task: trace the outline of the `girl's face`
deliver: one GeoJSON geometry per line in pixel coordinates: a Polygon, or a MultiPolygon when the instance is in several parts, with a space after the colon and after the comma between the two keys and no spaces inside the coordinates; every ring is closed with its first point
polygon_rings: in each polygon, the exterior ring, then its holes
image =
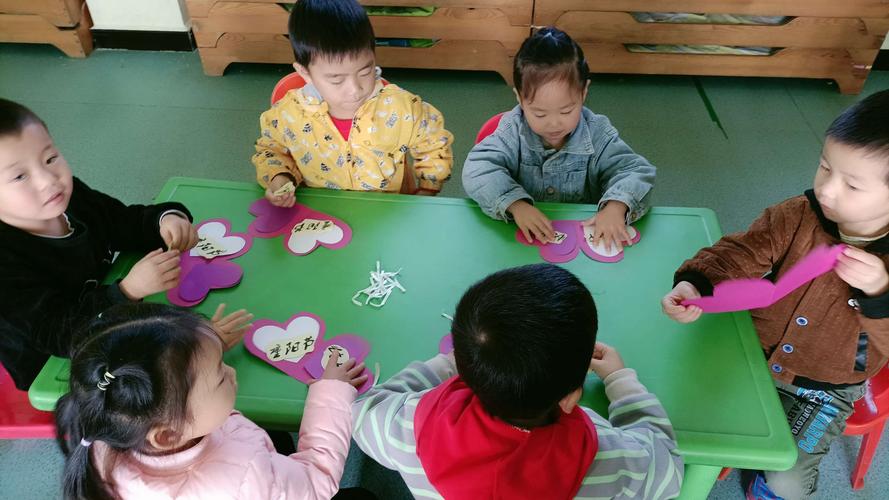
{"type": "Polygon", "coordinates": [[[583,105],[587,92],[587,87],[581,92],[564,80],[551,80],[537,89],[532,99],[524,100],[519,94],[519,102],[532,131],[541,137],[546,146],[556,149],[562,149],[568,137],[576,128],[581,116],[583,105]]]}
{"type": "Polygon", "coordinates": [[[223,362],[223,345],[217,336],[208,334],[201,342],[201,346],[195,354],[194,362],[195,379],[188,397],[188,404],[190,419],[187,425],[187,438],[192,439],[204,436],[220,428],[233,410],[237,389],[236,374],[234,369],[223,362]]]}

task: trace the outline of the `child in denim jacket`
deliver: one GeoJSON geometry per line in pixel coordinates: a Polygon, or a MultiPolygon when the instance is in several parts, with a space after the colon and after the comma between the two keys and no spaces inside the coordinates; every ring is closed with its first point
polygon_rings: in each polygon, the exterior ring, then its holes
{"type": "Polygon", "coordinates": [[[471,150],[464,165],[462,177],[465,190],[491,218],[515,221],[528,240],[552,241],[554,234],[551,221],[532,204],[536,201],[580,203],[598,203],[598,213],[583,224],[594,225],[594,243],[604,240],[606,247],[628,245],[630,238],[625,226],[641,218],[647,212],[647,198],[655,180],[656,168],[621,140],[616,130],[605,116],[595,114],[583,105],[589,85],[589,71],[581,48],[565,33],[555,28],[544,28],[526,40],[515,57],[514,68],[515,91],[520,105],[504,114],[496,130],[471,150]]]}

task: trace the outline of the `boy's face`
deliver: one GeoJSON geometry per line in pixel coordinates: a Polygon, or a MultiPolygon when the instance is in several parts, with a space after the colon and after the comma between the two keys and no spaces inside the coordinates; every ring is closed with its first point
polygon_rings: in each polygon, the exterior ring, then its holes
{"type": "Polygon", "coordinates": [[[376,67],[374,53],[368,49],[356,55],[347,55],[341,58],[316,57],[307,68],[295,63],[294,67],[306,82],[314,85],[322,97],[329,104],[329,112],[333,117],[341,119],[352,119],[360,107],[371,95],[376,84],[376,67]]]}
{"type": "Polygon", "coordinates": [[[587,91],[586,87],[582,93],[563,80],[552,80],[539,87],[531,100],[525,100],[519,95],[519,101],[529,125],[534,133],[540,136],[547,145],[559,150],[565,143],[568,135],[574,131],[580,119],[587,91]]]}
{"type": "Polygon", "coordinates": [[[26,125],[18,136],[10,135],[0,138],[0,220],[10,225],[30,232],[41,233],[65,212],[69,203],[73,187],[72,173],[66,161],[54,146],[51,138],[42,124],[32,123],[26,125]]]}
{"type": "Polygon", "coordinates": [[[889,185],[887,185],[887,162],[885,156],[873,155],[862,149],[837,142],[828,137],[823,148],[821,160],[814,181],[814,192],[825,216],[830,220],[836,222],[843,233],[853,236],[877,236],[889,229],[889,185]]]}

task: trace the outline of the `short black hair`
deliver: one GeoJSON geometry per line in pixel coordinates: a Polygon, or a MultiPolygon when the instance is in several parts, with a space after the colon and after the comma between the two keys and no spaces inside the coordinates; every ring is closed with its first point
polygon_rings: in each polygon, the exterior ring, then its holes
{"type": "Polygon", "coordinates": [[[885,158],[889,161],[889,89],[872,94],[843,111],[830,125],[826,133],[827,137],[845,145],[862,149],[869,153],[885,158]]]}
{"type": "Polygon", "coordinates": [[[546,83],[555,80],[564,81],[577,90],[583,92],[590,77],[588,65],[581,48],[565,31],[552,27],[545,27],[536,32],[524,41],[514,59],[513,75],[515,88],[521,98],[527,100],[533,100],[537,90],[546,83]]]}
{"type": "Polygon", "coordinates": [[[288,27],[290,39],[294,52],[296,62],[302,66],[307,67],[315,57],[339,58],[356,55],[366,50],[375,51],[375,36],[368,16],[364,8],[354,0],[300,0],[294,6],[289,18],[288,27]]]}
{"type": "Polygon", "coordinates": [[[589,291],[578,278],[567,270],[551,264],[535,264],[498,271],[471,286],[459,301],[452,325],[455,361],[461,378],[472,390],[488,413],[503,420],[526,428],[553,422],[561,399],[583,385],[595,344],[597,328],[597,313],[594,301],[589,291]]]}
{"type": "Polygon", "coordinates": [[[13,101],[0,98],[0,138],[12,135],[16,136],[20,135],[25,126],[31,124],[39,124],[46,128],[45,123],[32,111],[28,108],[20,104],[13,101]]]}

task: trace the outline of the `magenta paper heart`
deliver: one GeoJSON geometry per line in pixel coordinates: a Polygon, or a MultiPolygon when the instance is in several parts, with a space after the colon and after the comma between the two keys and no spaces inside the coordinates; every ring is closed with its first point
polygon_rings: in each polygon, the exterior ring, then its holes
{"type": "Polygon", "coordinates": [[[352,230],[346,223],[336,218],[297,203],[291,208],[276,207],[263,198],[255,201],[248,210],[258,218],[249,226],[248,231],[251,235],[264,238],[282,236],[284,245],[288,252],[300,256],[309,254],[319,246],[334,249],[345,247],[352,239],[352,230]]]}
{"type": "MultiPolygon", "coordinates": [[[[520,243],[538,247],[542,258],[548,262],[557,263],[563,263],[573,260],[581,250],[590,258],[597,261],[607,263],[617,262],[623,259],[623,250],[617,251],[613,249],[608,251],[604,244],[594,245],[587,240],[592,234],[592,226],[584,226],[581,221],[571,220],[553,220],[552,224],[554,230],[565,234],[565,238],[559,243],[553,242],[545,244],[539,241],[528,242],[519,228],[516,232],[516,238],[520,243]]],[[[641,238],[641,234],[631,226],[626,227],[630,234],[632,243],[637,243],[641,238]]]]}
{"type": "Polygon", "coordinates": [[[713,313],[740,311],[768,307],[798,288],[833,269],[839,256],[846,246],[842,245],[829,246],[823,245],[813,250],[793,266],[774,284],[764,279],[742,279],[726,281],[715,285],[712,296],[683,300],[682,305],[695,305],[701,308],[704,312],[713,313]]]}
{"type": "Polygon", "coordinates": [[[441,339],[439,345],[439,353],[443,354],[447,354],[454,350],[453,342],[453,338],[451,334],[445,334],[441,339]]]}
{"type": "MultiPolygon", "coordinates": [[[[617,250],[613,245],[609,251],[604,242],[600,240],[599,244],[594,244],[592,236],[594,230],[594,226],[580,226],[580,237],[582,242],[580,245],[582,251],[590,258],[597,261],[607,263],[612,263],[621,261],[624,257],[624,249],[617,250]]],[[[633,226],[627,226],[627,230],[630,236],[630,241],[634,244],[639,242],[641,238],[641,234],[633,226]]]]}
{"type": "MultiPolygon", "coordinates": [[[[352,358],[359,362],[364,361],[370,351],[370,345],[366,340],[358,336],[349,334],[340,335],[329,340],[324,340],[325,325],[319,316],[303,312],[293,316],[284,323],[264,319],[254,322],[244,339],[245,346],[250,353],[295,379],[307,384],[313,380],[319,378],[323,372],[321,365],[325,350],[332,345],[339,345],[346,349],[352,358]],[[267,348],[293,339],[302,339],[301,346],[312,345],[313,351],[304,353],[300,358],[293,360],[274,360],[269,358],[267,348]]],[[[367,369],[368,381],[359,388],[359,393],[366,392],[374,383],[373,377],[367,369]]]]}
{"type": "Polygon", "coordinates": [[[237,264],[224,260],[201,261],[202,259],[187,264],[183,262],[179,287],[168,290],[167,297],[170,303],[186,307],[192,307],[203,301],[212,289],[221,289],[233,287],[239,283],[243,275],[243,269],[237,264]]]}
{"type": "MultiPolygon", "coordinates": [[[[319,379],[322,375],[324,371],[326,352],[333,346],[340,346],[346,350],[350,359],[355,359],[357,364],[365,360],[370,351],[370,345],[365,339],[356,335],[348,334],[342,334],[328,340],[324,339],[319,340],[314,351],[307,360],[305,365],[305,369],[313,379],[319,379]]],[[[363,374],[368,376],[367,380],[358,390],[359,394],[367,391],[373,386],[374,380],[374,375],[365,367],[363,374]]],[[[340,364],[346,360],[341,357],[340,364]]]]}
{"type": "Polygon", "coordinates": [[[573,220],[557,220],[552,222],[553,229],[565,234],[565,239],[559,243],[552,242],[545,244],[536,239],[532,242],[528,241],[520,229],[516,230],[516,239],[521,243],[526,245],[537,246],[541,256],[544,260],[554,263],[562,263],[567,262],[575,258],[579,252],[578,243],[578,234],[580,222],[573,220]]]}

